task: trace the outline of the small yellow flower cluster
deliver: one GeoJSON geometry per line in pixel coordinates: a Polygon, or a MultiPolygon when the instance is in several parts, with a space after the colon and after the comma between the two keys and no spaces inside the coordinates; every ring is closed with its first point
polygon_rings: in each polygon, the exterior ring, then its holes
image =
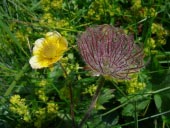
{"type": "Polygon", "coordinates": [[[146,84],[143,82],[139,82],[136,74],[134,77],[133,75],[133,78],[129,81],[127,83],[127,90],[128,94],[133,94],[138,92],[139,91],[143,90],[145,88],[146,84]]]}
{"type": "Polygon", "coordinates": [[[15,35],[17,38],[18,39],[22,42],[25,41],[25,36],[21,31],[17,31],[15,34],[15,35]]]}
{"type": "Polygon", "coordinates": [[[151,31],[151,37],[147,39],[146,46],[144,50],[146,54],[147,55],[150,51],[151,49],[151,53],[155,53],[154,54],[158,52],[155,50],[154,49],[158,46],[165,45],[166,43],[166,39],[164,38],[168,35],[168,31],[164,29],[162,25],[161,24],[153,23],[152,22],[151,31]]]}
{"type": "Polygon", "coordinates": [[[24,121],[29,122],[31,120],[31,116],[27,105],[26,104],[25,99],[21,98],[20,95],[13,95],[10,99],[10,103],[11,103],[9,108],[10,108],[11,111],[19,115],[20,117],[21,115],[21,117],[24,121]]]}
{"type": "Polygon", "coordinates": [[[150,37],[150,38],[147,39],[146,46],[148,46],[144,48],[144,51],[146,55],[149,55],[151,49],[152,52],[154,48],[155,49],[156,46],[155,41],[154,39],[150,37]]]}
{"type": "Polygon", "coordinates": [[[139,11],[139,16],[142,18],[152,17],[156,17],[157,15],[157,13],[155,9],[153,8],[142,7],[139,11]]]}
{"type": "Polygon", "coordinates": [[[53,9],[61,9],[62,8],[63,0],[53,0],[51,3],[52,10],[53,9]]]}
{"type": "Polygon", "coordinates": [[[37,128],[41,128],[42,126],[42,122],[46,117],[46,112],[47,114],[46,109],[47,108],[40,108],[35,112],[36,120],[34,123],[34,126],[37,128]]]}
{"type": "Polygon", "coordinates": [[[48,102],[47,105],[47,111],[50,115],[50,112],[52,114],[56,114],[58,109],[58,104],[57,104],[53,102],[48,102]]]}
{"type": "Polygon", "coordinates": [[[55,25],[58,27],[62,28],[67,27],[69,27],[69,23],[68,20],[62,19],[61,20],[57,20],[55,25]]]}
{"type": "Polygon", "coordinates": [[[168,31],[164,29],[162,25],[161,24],[153,23],[151,27],[151,30],[152,34],[156,35],[154,38],[155,41],[157,46],[164,45],[166,44],[166,39],[164,38],[168,35],[168,31]]]}
{"type": "Polygon", "coordinates": [[[152,38],[148,38],[147,41],[147,46],[148,46],[152,49],[154,49],[156,47],[155,40],[152,38]]]}
{"type": "Polygon", "coordinates": [[[114,6],[117,8],[115,8],[112,6],[111,6],[110,2],[112,1],[106,0],[95,0],[90,6],[86,17],[84,18],[87,18],[91,20],[98,21],[102,20],[102,16],[103,17],[107,14],[109,14],[110,17],[114,16],[115,14],[119,14],[121,13],[121,9],[117,6],[114,6]]]}
{"type": "MultiPolygon", "coordinates": [[[[54,28],[52,29],[58,28],[69,27],[69,23],[68,20],[60,19],[56,18],[55,13],[56,15],[56,12],[61,10],[62,9],[63,1],[64,0],[54,0],[50,1],[46,0],[41,0],[42,10],[43,8],[44,12],[42,16],[40,18],[39,22],[41,26],[46,26],[48,23],[48,27],[50,28],[54,28]]],[[[57,17],[59,17],[58,15],[57,17]]]]}
{"type": "Polygon", "coordinates": [[[69,63],[69,61],[74,61],[75,59],[73,54],[71,53],[69,53],[68,56],[61,59],[61,63],[63,63],[63,67],[64,66],[67,73],[68,75],[71,71],[75,70],[74,71],[78,73],[78,71],[80,68],[79,64],[78,63],[72,64],[69,63]]]}
{"type": "Polygon", "coordinates": [[[158,37],[159,38],[166,36],[168,34],[167,30],[165,30],[161,24],[153,23],[151,27],[151,30],[152,34],[156,34],[158,37]]]}
{"type": "MultiPolygon", "coordinates": [[[[70,28],[69,21],[65,19],[57,19],[54,15],[53,17],[52,13],[48,12],[46,13],[44,13],[40,19],[39,22],[41,26],[46,26],[48,23],[48,27],[55,29],[56,28],[70,28]]],[[[63,36],[63,33],[62,34],[63,36]]]]}
{"type": "MultiPolygon", "coordinates": [[[[71,27],[69,21],[69,20],[62,18],[64,19],[57,19],[55,22],[56,29],[57,28],[62,28],[73,29],[72,25],[71,27]]],[[[67,37],[68,41],[71,36],[70,34],[68,37],[68,31],[61,31],[61,34],[66,37],[67,37]]]]}
{"type": "Polygon", "coordinates": [[[140,16],[142,18],[152,17],[156,17],[157,15],[157,13],[155,9],[153,8],[148,8],[143,6],[141,2],[143,1],[140,0],[132,0],[131,2],[132,6],[131,7],[131,11],[135,13],[136,15],[137,11],[139,15],[136,16],[140,16]]]}
{"type": "Polygon", "coordinates": [[[23,30],[18,27],[16,23],[15,26],[12,24],[10,24],[11,28],[11,29],[9,30],[14,31],[15,35],[14,33],[15,37],[20,44],[20,46],[21,44],[24,49],[25,45],[27,48],[28,44],[26,46],[26,43],[28,43],[28,38],[30,34],[31,36],[32,32],[32,28],[29,26],[24,29],[23,30]],[[26,31],[28,32],[25,32],[26,31]]]}
{"type": "Polygon", "coordinates": [[[94,96],[93,95],[95,92],[97,88],[97,86],[93,84],[91,85],[87,88],[86,87],[84,92],[81,93],[86,94],[90,94],[90,96],[94,96]]]}
{"type": "Polygon", "coordinates": [[[47,0],[41,0],[42,9],[46,12],[52,10],[56,10],[54,11],[61,9],[62,8],[63,0],[49,0],[51,1],[47,0]]]}
{"type": "Polygon", "coordinates": [[[20,97],[20,95],[13,95],[10,99],[10,105],[9,107],[12,112],[19,115],[21,118],[23,120],[28,123],[30,123],[34,122],[34,126],[37,128],[41,128],[43,123],[47,118],[50,119],[54,119],[57,115],[58,111],[58,107],[59,108],[57,103],[55,103],[52,101],[47,102],[45,107],[42,108],[42,107],[35,108],[32,112],[31,110],[32,113],[30,115],[30,110],[28,106],[26,105],[26,101],[25,99],[20,97]]]}
{"type": "Polygon", "coordinates": [[[49,12],[47,12],[43,14],[40,19],[39,22],[41,26],[46,26],[48,24],[50,28],[55,28],[55,26],[56,18],[49,12]]]}
{"type": "Polygon", "coordinates": [[[35,111],[36,122],[35,120],[34,125],[36,128],[41,128],[44,121],[48,118],[49,119],[53,119],[57,116],[58,110],[58,104],[57,104],[53,102],[48,102],[46,107],[42,108],[37,108],[39,109],[35,111]]]}
{"type": "Polygon", "coordinates": [[[49,99],[48,98],[46,95],[46,89],[48,86],[48,82],[44,80],[43,80],[38,84],[37,85],[38,87],[35,93],[37,96],[38,94],[39,99],[45,102],[49,99]]]}
{"type": "Polygon", "coordinates": [[[141,4],[141,0],[133,0],[131,1],[132,5],[131,10],[135,10],[133,11],[140,9],[142,7],[141,4]]]}

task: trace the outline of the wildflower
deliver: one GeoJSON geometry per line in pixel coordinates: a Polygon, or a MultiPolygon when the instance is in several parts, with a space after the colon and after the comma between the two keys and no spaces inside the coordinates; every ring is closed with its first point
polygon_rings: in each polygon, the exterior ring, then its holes
{"type": "Polygon", "coordinates": [[[42,126],[42,121],[43,123],[45,119],[47,119],[46,115],[47,117],[46,112],[46,108],[37,108],[39,109],[35,111],[36,122],[35,120],[34,125],[36,128],[41,128],[42,126]]]}
{"type": "Polygon", "coordinates": [[[139,10],[137,9],[141,8],[142,4],[141,6],[141,0],[132,0],[131,3],[132,1],[132,5],[131,9],[134,10],[139,10]]]}
{"type": "Polygon", "coordinates": [[[94,95],[95,92],[97,88],[97,86],[93,84],[89,87],[84,89],[86,90],[82,93],[85,94],[90,94],[90,96],[94,95]]]}
{"type": "Polygon", "coordinates": [[[161,24],[153,23],[151,27],[152,34],[155,34],[159,37],[164,37],[164,36],[168,35],[167,29],[166,31],[161,24]]]}
{"type": "Polygon", "coordinates": [[[157,13],[155,9],[154,8],[150,8],[142,7],[139,12],[139,16],[143,18],[152,17],[156,17],[157,15],[157,13]]]}
{"type": "Polygon", "coordinates": [[[54,0],[51,2],[51,5],[52,9],[61,9],[62,8],[63,0],[56,0],[58,1],[54,0]]]}
{"type": "Polygon", "coordinates": [[[78,42],[78,46],[81,54],[84,60],[93,71],[99,75],[110,76],[121,79],[129,79],[129,74],[139,71],[139,69],[143,67],[143,59],[144,55],[143,53],[143,49],[138,46],[138,45],[134,43],[134,41],[132,37],[127,35],[121,30],[110,25],[99,25],[95,27],[90,27],[79,37],[78,42]]]}
{"type": "Polygon", "coordinates": [[[67,42],[65,38],[61,36],[58,32],[54,31],[56,32],[48,32],[45,37],[46,38],[41,38],[35,41],[35,45],[33,49],[33,56],[29,61],[30,64],[33,69],[38,69],[46,67],[48,67],[54,63],[60,60],[63,55],[63,54],[67,49],[67,42]]]}
{"type": "Polygon", "coordinates": [[[59,112],[57,111],[58,109],[58,104],[52,102],[48,102],[47,105],[47,111],[50,115],[50,113],[53,114],[59,112]]]}
{"type": "Polygon", "coordinates": [[[146,85],[147,84],[143,82],[138,80],[138,76],[137,75],[133,75],[131,80],[129,81],[127,81],[127,90],[128,94],[132,94],[136,93],[145,89],[146,85]]]}
{"type": "Polygon", "coordinates": [[[148,48],[149,47],[154,49],[156,47],[155,40],[153,38],[148,38],[147,41],[148,48]]]}
{"type": "Polygon", "coordinates": [[[22,117],[23,117],[23,119],[24,121],[29,122],[31,120],[31,116],[27,105],[26,106],[26,102],[25,99],[20,97],[20,95],[13,95],[10,99],[10,110],[15,113],[16,113],[22,117]]]}
{"type": "Polygon", "coordinates": [[[35,93],[37,95],[39,99],[45,102],[48,100],[48,96],[46,94],[49,83],[48,85],[48,81],[44,80],[43,80],[39,82],[40,83],[36,85],[39,87],[36,88],[35,93]]]}

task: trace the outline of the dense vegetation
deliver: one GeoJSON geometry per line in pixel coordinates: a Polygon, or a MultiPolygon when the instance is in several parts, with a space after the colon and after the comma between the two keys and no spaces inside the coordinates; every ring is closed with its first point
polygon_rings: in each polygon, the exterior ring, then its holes
{"type": "Polygon", "coordinates": [[[113,77],[105,77],[103,81],[103,87],[100,92],[97,102],[88,119],[83,124],[83,128],[169,128],[170,126],[170,32],[170,0],[1,0],[0,3],[0,92],[0,128],[74,128],[78,126],[83,118],[92,100],[92,97],[101,81],[100,76],[93,76],[91,72],[81,57],[80,52],[77,46],[77,40],[81,34],[87,27],[96,25],[109,24],[122,29],[127,35],[133,35],[135,42],[142,46],[145,55],[144,59],[145,65],[138,73],[132,74],[130,80],[120,80],[113,77]],[[29,59],[31,58],[35,40],[44,37],[46,32],[57,31],[68,41],[68,49],[60,60],[48,68],[36,69],[32,69],[29,63],[29,59]]]}

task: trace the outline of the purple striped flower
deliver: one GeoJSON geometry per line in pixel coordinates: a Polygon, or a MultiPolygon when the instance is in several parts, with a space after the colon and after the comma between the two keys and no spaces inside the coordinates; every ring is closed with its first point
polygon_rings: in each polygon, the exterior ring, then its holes
{"type": "Polygon", "coordinates": [[[81,54],[84,60],[93,71],[99,75],[110,76],[120,79],[130,79],[129,74],[137,72],[144,66],[143,61],[144,56],[143,51],[143,49],[139,47],[139,45],[134,43],[134,40],[132,36],[129,36],[124,33],[121,29],[108,25],[104,24],[106,25],[99,25],[94,27],[90,27],[84,32],[82,34],[78,39],[78,46],[81,54]]]}

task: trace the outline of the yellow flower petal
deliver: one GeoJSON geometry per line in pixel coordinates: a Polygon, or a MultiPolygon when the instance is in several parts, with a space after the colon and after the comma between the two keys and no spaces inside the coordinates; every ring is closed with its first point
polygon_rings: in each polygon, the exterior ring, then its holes
{"type": "Polygon", "coordinates": [[[35,42],[33,50],[33,55],[39,54],[39,50],[43,47],[43,44],[45,40],[44,38],[39,38],[41,39],[37,39],[35,42]]]}
{"type": "Polygon", "coordinates": [[[60,38],[63,37],[57,32],[49,32],[45,35],[45,40],[46,38],[47,42],[53,42],[57,43],[60,38]]]}
{"type": "Polygon", "coordinates": [[[61,37],[61,34],[56,31],[53,32],[49,32],[45,35],[46,37],[47,38],[52,36],[53,37],[58,37],[56,38],[61,37]]]}
{"type": "Polygon", "coordinates": [[[59,41],[59,47],[63,49],[64,50],[66,50],[68,45],[67,40],[65,38],[61,37],[59,41]]]}
{"type": "Polygon", "coordinates": [[[31,57],[31,59],[29,61],[30,64],[33,69],[38,69],[43,67],[44,66],[40,63],[39,62],[38,56],[35,56],[31,57]]]}

